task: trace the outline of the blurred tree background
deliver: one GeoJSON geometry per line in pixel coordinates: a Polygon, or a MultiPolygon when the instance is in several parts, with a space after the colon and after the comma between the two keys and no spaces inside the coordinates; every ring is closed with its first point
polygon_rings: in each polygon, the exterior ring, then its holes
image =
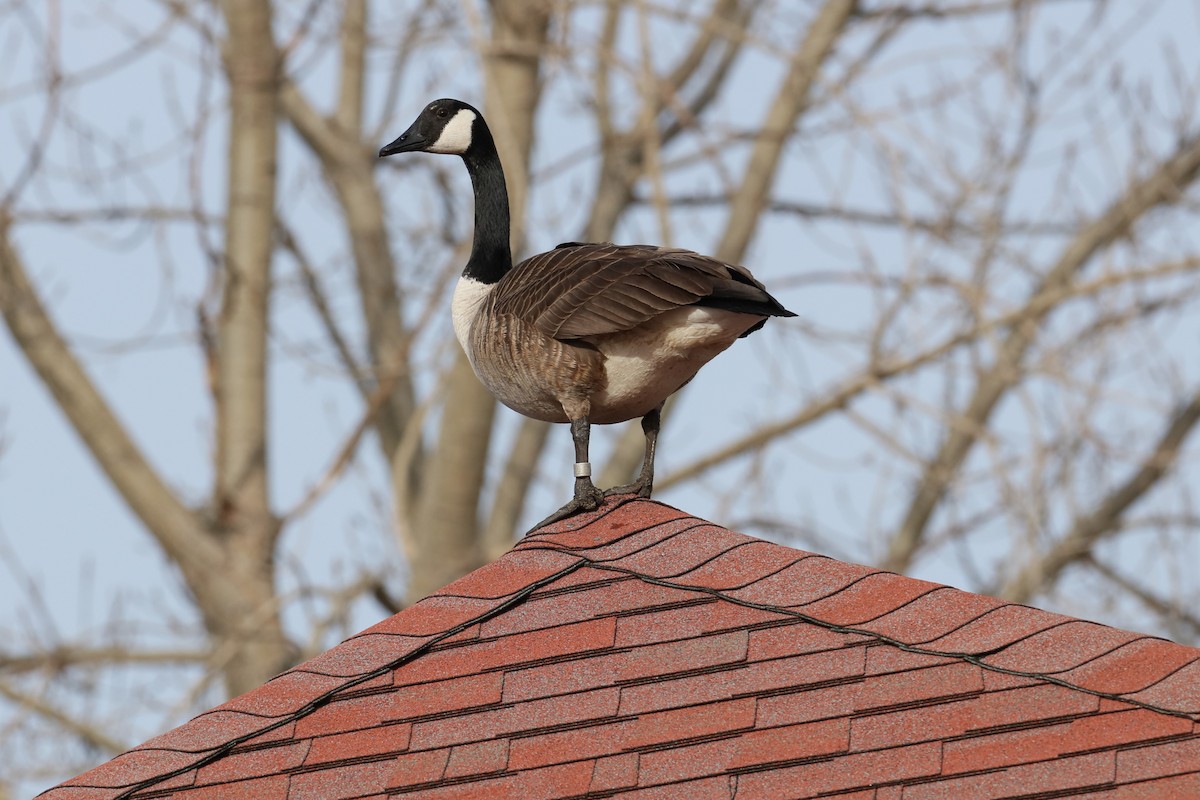
{"type": "MultiPolygon", "coordinates": [[[[495,407],[451,338],[447,298],[470,247],[471,197],[465,169],[444,156],[374,157],[431,99],[454,95],[485,110],[507,171],[518,256],[571,239],[671,243],[749,265],[800,318],[775,322],[707,367],[666,415],[657,496],[703,517],[787,544],[1196,643],[1200,634],[1194,426],[1200,419],[1200,249],[1196,240],[1200,9],[1186,0],[1131,4],[1081,0],[661,0],[220,1],[4,0],[0,17],[0,314],[0,587],[0,795],[64,779],[271,676],[498,555],[570,493],[570,436],[495,407]]],[[[641,460],[637,423],[599,434],[600,486],[623,482],[641,460]]]]}

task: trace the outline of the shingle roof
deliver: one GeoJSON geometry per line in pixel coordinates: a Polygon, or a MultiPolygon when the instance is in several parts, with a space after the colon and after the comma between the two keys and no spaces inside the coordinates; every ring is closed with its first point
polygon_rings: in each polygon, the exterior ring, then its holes
{"type": "Polygon", "coordinates": [[[819,797],[921,800],[927,798],[1200,797],[1200,650],[772,544],[724,529],[657,503],[636,500],[557,524],[528,537],[504,557],[302,665],[42,795],[47,798],[422,798],[766,798],[819,797]]]}

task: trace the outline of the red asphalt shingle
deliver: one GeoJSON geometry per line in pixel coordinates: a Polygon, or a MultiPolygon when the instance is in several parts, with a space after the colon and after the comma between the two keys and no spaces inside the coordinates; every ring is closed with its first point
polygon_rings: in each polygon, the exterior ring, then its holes
{"type": "Polygon", "coordinates": [[[742,800],[834,796],[848,800],[1011,797],[1200,798],[1200,650],[755,540],[651,501],[611,501],[599,511],[539,530],[495,562],[264,685],[43,794],[44,798],[323,798],[520,798],[713,798],[742,800]]]}

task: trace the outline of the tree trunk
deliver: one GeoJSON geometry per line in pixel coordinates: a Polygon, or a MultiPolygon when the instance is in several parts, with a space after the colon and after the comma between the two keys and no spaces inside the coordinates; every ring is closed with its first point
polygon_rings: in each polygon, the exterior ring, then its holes
{"type": "Polygon", "coordinates": [[[229,34],[222,57],[230,88],[230,119],[224,286],[217,338],[216,405],[216,452],[212,530],[222,546],[222,563],[214,570],[184,568],[209,630],[218,639],[218,657],[226,662],[225,684],[232,695],[258,686],[287,665],[293,654],[283,633],[275,598],[273,554],[280,523],[271,510],[268,489],[266,368],[269,302],[275,211],[279,59],[273,40],[271,8],[267,0],[226,0],[221,4],[229,34]]]}

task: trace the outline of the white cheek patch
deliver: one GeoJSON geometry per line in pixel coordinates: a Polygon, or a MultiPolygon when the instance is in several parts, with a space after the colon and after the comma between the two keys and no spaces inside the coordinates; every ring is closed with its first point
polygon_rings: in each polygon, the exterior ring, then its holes
{"type": "Polygon", "coordinates": [[[476,115],[468,109],[460,109],[450,120],[443,129],[437,140],[427,150],[428,152],[444,154],[462,154],[470,147],[472,139],[472,129],[476,115]]]}

